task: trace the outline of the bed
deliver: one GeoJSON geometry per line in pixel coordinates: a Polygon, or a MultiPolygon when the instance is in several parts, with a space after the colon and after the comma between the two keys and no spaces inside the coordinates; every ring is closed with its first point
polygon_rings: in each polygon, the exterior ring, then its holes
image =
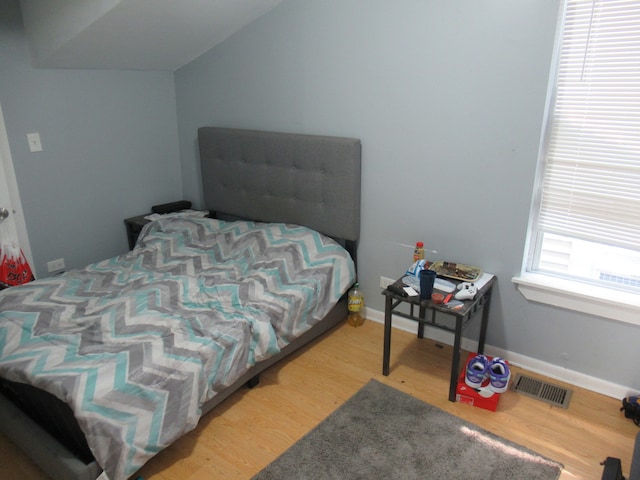
{"type": "Polygon", "coordinates": [[[360,143],[357,139],[207,127],[198,130],[204,205],[214,218],[180,216],[160,219],[145,226],[134,251],[55,277],[0,292],[0,429],[54,478],[119,480],[127,478],[157,452],[196,426],[198,419],[244,385],[256,386],[261,372],[343,321],[347,313],[345,293],[355,279],[355,260],[360,224],[360,143]],[[152,345],[159,345],[167,355],[160,356],[152,345]],[[143,356],[154,360],[151,364],[142,363],[143,356]]]}

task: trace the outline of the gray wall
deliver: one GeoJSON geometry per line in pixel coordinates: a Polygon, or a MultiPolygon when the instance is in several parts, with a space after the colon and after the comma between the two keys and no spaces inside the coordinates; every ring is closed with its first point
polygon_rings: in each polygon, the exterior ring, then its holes
{"type": "Polygon", "coordinates": [[[370,307],[382,311],[379,276],[399,277],[412,258],[410,248],[400,246],[420,240],[439,253],[434,258],[477,264],[499,277],[487,342],[495,347],[638,390],[639,329],[632,326],[524,301],[509,279],[520,272],[559,1],[389,0],[289,0],[176,73],[32,69],[17,0],[0,1],[0,96],[37,271],[45,275],[45,262],[64,256],[68,267],[77,267],[127,250],[123,218],[146,211],[150,205],[185,198],[200,202],[201,194],[195,131],[201,124],[359,137],[363,143],[363,189],[359,276],[370,307]],[[28,153],[26,133],[40,132],[45,151],[35,154],[28,153]]]}
{"type": "Polygon", "coordinates": [[[520,272],[558,10],[560,1],[434,0],[287,0],[268,14],[175,73],[183,190],[201,198],[195,130],[202,125],[212,125],[358,137],[363,143],[361,243],[359,250],[359,276],[369,306],[382,311],[379,276],[399,277],[411,261],[411,249],[402,246],[422,239],[428,248],[439,251],[435,258],[479,265],[499,278],[488,336],[489,345],[634,389],[640,389],[640,378],[637,374],[639,329],[633,326],[526,302],[509,280],[520,272]]]}
{"type": "Polygon", "coordinates": [[[18,0],[3,0],[0,4],[0,97],[36,269],[41,276],[47,275],[46,261],[63,257],[69,269],[124,252],[128,249],[123,218],[149,211],[150,206],[182,198],[173,73],[167,72],[32,69],[18,0]],[[29,153],[26,133],[40,132],[44,152],[29,153]]]}

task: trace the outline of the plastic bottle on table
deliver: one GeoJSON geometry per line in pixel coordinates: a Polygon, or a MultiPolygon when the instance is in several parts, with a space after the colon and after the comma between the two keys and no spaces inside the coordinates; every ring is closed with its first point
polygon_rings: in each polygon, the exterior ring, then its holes
{"type": "Polygon", "coordinates": [[[423,242],[417,242],[415,248],[413,258],[413,263],[417,262],[421,260],[424,260],[425,256],[424,246],[423,242]]]}
{"type": "Polygon", "coordinates": [[[348,316],[347,321],[349,325],[356,327],[361,326],[364,322],[365,318],[364,313],[365,305],[363,292],[359,289],[359,283],[355,283],[352,289],[348,293],[348,316]]]}

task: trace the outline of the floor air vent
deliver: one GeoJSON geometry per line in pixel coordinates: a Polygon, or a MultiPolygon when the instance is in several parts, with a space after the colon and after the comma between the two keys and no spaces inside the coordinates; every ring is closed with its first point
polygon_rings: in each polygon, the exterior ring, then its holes
{"type": "Polygon", "coordinates": [[[564,408],[568,408],[572,393],[571,390],[526,376],[518,373],[511,386],[511,390],[540,400],[555,406],[564,408]]]}

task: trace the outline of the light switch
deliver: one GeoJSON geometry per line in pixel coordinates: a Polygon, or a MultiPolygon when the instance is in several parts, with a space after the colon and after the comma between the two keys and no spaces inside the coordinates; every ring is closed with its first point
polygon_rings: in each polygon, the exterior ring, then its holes
{"type": "Polygon", "coordinates": [[[27,134],[28,143],[29,143],[30,152],[39,152],[43,150],[39,133],[29,133],[31,134],[27,134]]]}

